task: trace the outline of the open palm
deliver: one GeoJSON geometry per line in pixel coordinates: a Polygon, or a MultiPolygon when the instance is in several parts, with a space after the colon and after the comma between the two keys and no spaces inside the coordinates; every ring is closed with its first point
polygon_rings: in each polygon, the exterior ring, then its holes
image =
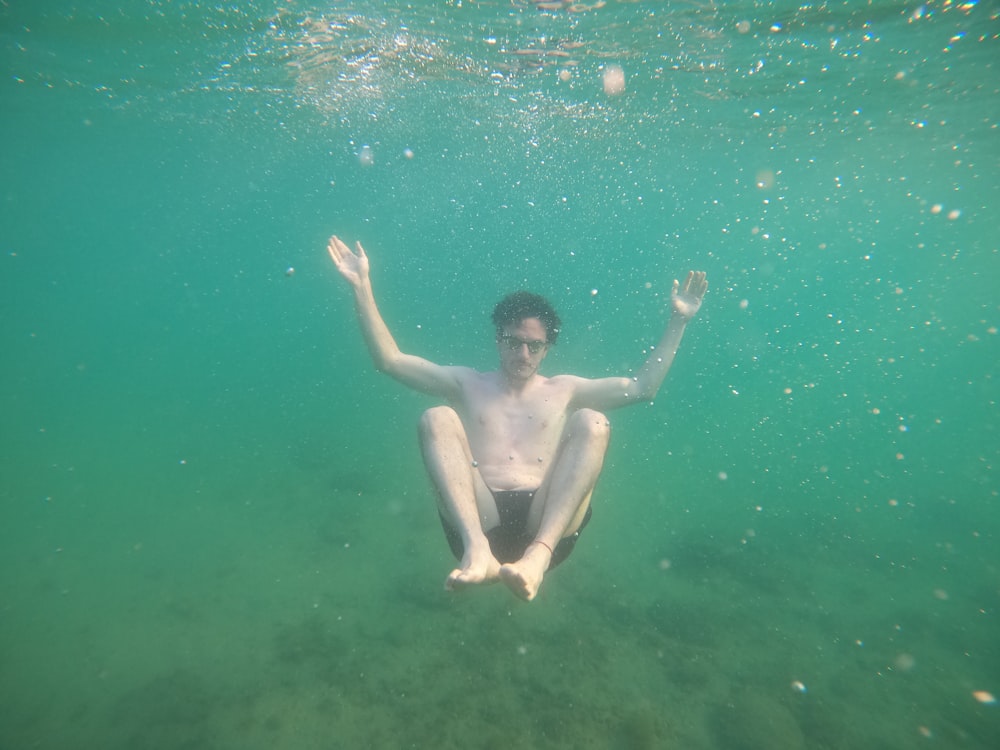
{"type": "Polygon", "coordinates": [[[368,278],[369,270],[369,262],[366,254],[360,242],[356,243],[356,254],[338,236],[332,236],[328,243],[328,252],[337,269],[346,280],[354,286],[359,285],[368,278]]]}
{"type": "Polygon", "coordinates": [[[705,272],[690,271],[682,286],[678,280],[674,280],[671,297],[671,301],[674,312],[689,319],[694,317],[700,308],[701,303],[708,286],[705,272]]]}

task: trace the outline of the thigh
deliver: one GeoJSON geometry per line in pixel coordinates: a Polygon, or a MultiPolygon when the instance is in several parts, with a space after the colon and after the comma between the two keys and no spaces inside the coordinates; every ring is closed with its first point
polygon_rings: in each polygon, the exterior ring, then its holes
{"type": "Polygon", "coordinates": [[[565,530],[564,539],[578,531],[589,509],[594,486],[601,472],[610,434],[609,422],[604,414],[590,409],[581,409],[571,415],[567,421],[552,466],[540,485],[530,511],[528,521],[528,528],[532,533],[538,530],[550,502],[576,504],[565,530]]]}
{"type": "Polygon", "coordinates": [[[501,523],[494,495],[490,488],[488,487],[477,469],[473,469],[473,479],[475,491],[476,503],[483,532],[488,531],[501,523]]]}
{"type": "MultiPolygon", "coordinates": [[[[540,488],[535,497],[528,517],[527,528],[532,535],[539,530],[546,506],[547,493],[543,494],[543,488],[540,488]]],[[[590,507],[593,490],[589,490],[586,494],[563,533],[563,538],[573,535],[581,528],[590,507]]]]}
{"type": "Polygon", "coordinates": [[[442,493],[450,490],[456,502],[469,502],[468,492],[470,479],[479,522],[485,531],[499,524],[499,516],[494,496],[475,465],[464,424],[456,411],[450,406],[438,406],[424,411],[419,427],[421,448],[431,480],[437,490],[439,511],[452,524],[455,520],[443,499],[442,493]],[[465,458],[456,460],[457,456],[465,458]]]}

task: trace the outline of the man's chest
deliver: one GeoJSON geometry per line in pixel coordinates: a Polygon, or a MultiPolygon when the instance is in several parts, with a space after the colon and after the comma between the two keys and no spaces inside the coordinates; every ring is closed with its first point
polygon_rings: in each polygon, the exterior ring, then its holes
{"type": "Polygon", "coordinates": [[[486,389],[482,392],[471,394],[462,406],[461,410],[472,428],[486,435],[513,438],[537,438],[553,431],[561,433],[568,407],[569,395],[557,388],[540,387],[525,393],[512,394],[486,389]]]}

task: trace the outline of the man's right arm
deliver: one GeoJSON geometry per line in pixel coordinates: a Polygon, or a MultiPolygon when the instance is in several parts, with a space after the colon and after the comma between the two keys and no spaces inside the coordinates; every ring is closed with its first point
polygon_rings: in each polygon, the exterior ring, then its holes
{"type": "Polygon", "coordinates": [[[646,362],[633,378],[608,378],[592,379],[574,378],[572,408],[588,407],[604,411],[636,403],[653,401],[673,362],[687,324],[697,313],[707,289],[706,273],[691,271],[682,285],[675,279],[671,295],[672,315],[658,345],[650,354],[646,362]]]}
{"type": "Polygon", "coordinates": [[[375,367],[403,384],[416,390],[450,399],[457,395],[460,388],[459,378],[464,368],[440,366],[420,357],[403,353],[399,348],[383,319],[376,304],[370,280],[368,258],[360,243],[356,243],[356,254],[339,238],[333,235],[328,244],[328,251],[337,269],[350,284],[354,292],[356,313],[363,336],[375,367]]]}

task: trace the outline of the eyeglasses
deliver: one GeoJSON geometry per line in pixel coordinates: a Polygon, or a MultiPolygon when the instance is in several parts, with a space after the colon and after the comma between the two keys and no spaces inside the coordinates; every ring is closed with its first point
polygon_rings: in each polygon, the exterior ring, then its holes
{"type": "Polygon", "coordinates": [[[502,342],[511,350],[517,350],[526,345],[531,354],[536,354],[549,344],[545,341],[528,341],[512,335],[504,334],[499,337],[502,342]]]}

